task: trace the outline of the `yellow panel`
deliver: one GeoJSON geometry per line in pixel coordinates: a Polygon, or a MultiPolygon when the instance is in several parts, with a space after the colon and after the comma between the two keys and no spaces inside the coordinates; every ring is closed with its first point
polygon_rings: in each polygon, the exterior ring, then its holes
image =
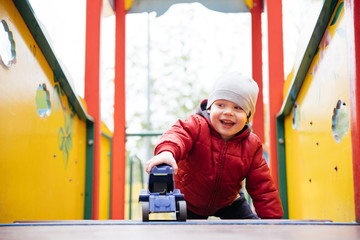
{"type": "Polygon", "coordinates": [[[291,71],[286,78],[284,82],[283,91],[284,99],[286,96],[286,95],[290,88],[292,82],[294,78],[294,66],[291,71]]]}
{"type": "MultiPolygon", "coordinates": [[[[285,120],[286,157],[289,211],[289,218],[296,219],[330,219],[334,221],[355,221],[351,136],[351,132],[349,128],[349,101],[347,71],[345,24],[343,17],[344,10],[342,10],[337,21],[333,21],[336,16],[329,21],[336,24],[329,25],[319,46],[319,50],[310,67],[292,112],[285,120]],[[332,125],[336,123],[336,129],[332,129],[332,125]],[[340,108],[336,109],[337,103],[340,108]]],[[[341,0],[339,4],[344,4],[341,0]]]]}
{"type": "Polygon", "coordinates": [[[16,56],[13,64],[8,67],[0,66],[0,153],[0,222],[12,222],[16,220],[45,220],[68,219],[82,219],[84,214],[85,166],[86,144],[86,122],[80,120],[70,107],[67,98],[63,93],[58,82],[54,81],[53,73],[26,26],[12,1],[0,1],[0,15],[6,22],[14,40],[16,56]]]}
{"type": "MultiPolygon", "coordinates": [[[[110,173],[111,169],[110,164],[111,149],[110,146],[111,142],[109,138],[103,135],[101,137],[100,164],[100,181],[99,204],[99,219],[104,220],[109,219],[110,199],[110,173]]],[[[101,131],[111,137],[111,131],[102,123],[101,127],[101,131]]]]}
{"type": "MultiPolygon", "coordinates": [[[[141,183],[138,179],[135,178],[134,180],[135,180],[132,187],[132,207],[131,212],[132,210],[132,215],[131,220],[141,220],[142,218],[142,207],[141,202],[138,201],[141,190],[143,187],[141,183]]],[[[131,185],[127,184],[125,186],[125,219],[129,219],[129,203],[130,197],[129,193],[130,189],[129,190],[130,186],[131,185]]]]}

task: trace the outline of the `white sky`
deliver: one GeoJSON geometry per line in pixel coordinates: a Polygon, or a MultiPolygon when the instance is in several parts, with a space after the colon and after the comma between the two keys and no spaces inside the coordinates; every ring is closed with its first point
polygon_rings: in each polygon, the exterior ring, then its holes
{"type": "MultiPolygon", "coordinates": [[[[36,15],[46,28],[55,52],[58,58],[71,74],[73,83],[78,95],[84,97],[84,74],[85,40],[86,0],[30,0],[36,15]]],[[[243,47],[238,49],[229,49],[225,51],[240,51],[239,56],[228,59],[230,65],[251,76],[251,40],[250,17],[234,17],[229,21],[229,14],[213,12],[206,9],[198,4],[193,7],[197,12],[196,17],[203,21],[192,21],[199,24],[203,22],[203,26],[189,30],[198,31],[199,36],[210,36],[225,46],[239,45],[243,47]],[[215,23],[223,31],[217,34],[213,32],[215,23]],[[242,40],[235,38],[235,31],[241,31],[242,40]],[[236,43],[230,41],[237,41],[236,43]]],[[[101,86],[102,118],[111,130],[112,129],[113,97],[113,83],[114,73],[113,69],[114,63],[114,16],[102,19],[101,56],[101,86]]],[[[284,56],[285,60],[284,65],[285,76],[290,72],[293,65],[297,47],[298,37],[301,31],[312,2],[323,2],[318,0],[283,0],[283,6],[284,56]]],[[[133,44],[146,45],[147,37],[147,14],[128,14],[127,19],[127,44],[133,44]]],[[[162,29],[165,24],[174,24],[181,19],[178,14],[183,13],[173,6],[169,11],[159,18],[155,18],[153,14],[150,16],[152,37],[151,41],[156,42],[167,37],[162,29]]],[[[218,69],[219,61],[214,54],[214,42],[203,42],[200,47],[206,48],[204,59],[209,60],[199,67],[199,79],[205,81],[219,74],[220,69],[218,69]]],[[[264,49],[263,62],[267,66],[267,55],[266,50],[267,42],[266,37],[263,41],[264,49]]],[[[156,58],[158,53],[154,52],[151,58],[153,68],[157,71],[156,58]]],[[[265,66],[263,75],[265,88],[267,85],[267,69],[265,66]]],[[[139,56],[139,61],[147,63],[146,51],[143,56],[139,56]]],[[[127,67],[127,79],[137,73],[129,72],[127,67]]],[[[264,35],[266,36],[266,21],[263,26],[264,35]]],[[[266,90],[263,97],[267,97],[266,90]]],[[[144,73],[143,78],[148,77],[144,73]]]]}

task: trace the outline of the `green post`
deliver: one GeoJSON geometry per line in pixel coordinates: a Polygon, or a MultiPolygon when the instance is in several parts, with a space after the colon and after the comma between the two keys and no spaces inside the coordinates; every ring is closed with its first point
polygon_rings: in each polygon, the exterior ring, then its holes
{"type": "Polygon", "coordinates": [[[86,158],[85,189],[84,210],[84,219],[92,219],[93,207],[93,185],[94,157],[94,122],[88,120],[87,123],[86,149],[86,158]]]}
{"type": "Polygon", "coordinates": [[[277,129],[277,143],[278,157],[279,187],[279,192],[284,212],[284,217],[283,215],[284,220],[289,218],[288,209],[288,205],[287,184],[286,164],[285,153],[285,145],[284,124],[284,117],[282,114],[277,116],[276,120],[277,124],[276,123],[277,129]]]}

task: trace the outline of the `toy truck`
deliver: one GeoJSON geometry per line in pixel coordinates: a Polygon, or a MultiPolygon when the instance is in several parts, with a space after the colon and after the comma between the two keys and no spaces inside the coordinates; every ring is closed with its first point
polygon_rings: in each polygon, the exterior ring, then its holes
{"type": "Polygon", "coordinates": [[[176,213],[176,221],[186,221],[187,215],[186,202],[184,199],[184,195],[180,193],[180,190],[175,188],[174,184],[173,169],[170,165],[162,164],[157,166],[153,167],[149,175],[148,184],[148,189],[142,189],[139,198],[139,202],[142,202],[142,219],[144,222],[149,221],[149,213],[159,213],[172,212],[176,213]]]}

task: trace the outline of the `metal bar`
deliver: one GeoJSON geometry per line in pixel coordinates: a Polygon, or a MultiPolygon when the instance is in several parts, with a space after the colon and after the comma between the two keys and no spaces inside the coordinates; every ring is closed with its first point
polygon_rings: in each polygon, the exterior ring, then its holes
{"type": "Polygon", "coordinates": [[[98,0],[96,1],[87,1],[86,8],[86,40],[85,53],[86,51],[85,60],[85,100],[87,103],[89,113],[94,119],[94,155],[93,190],[93,219],[99,219],[99,209],[100,173],[100,155],[101,133],[100,101],[99,84],[99,74],[100,70],[99,66],[100,58],[100,30],[101,10],[102,0],[98,0]]]}
{"type": "Polygon", "coordinates": [[[264,120],[264,113],[263,88],[263,75],[262,66],[263,62],[262,55],[262,29],[261,27],[262,23],[261,19],[262,7],[262,0],[253,0],[253,7],[251,10],[251,23],[252,45],[252,77],[257,83],[260,90],[258,96],[256,107],[256,113],[253,119],[253,130],[260,139],[262,143],[265,143],[264,120]]]}
{"type": "Polygon", "coordinates": [[[143,167],[141,159],[135,154],[131,154],[129,158],[130,163],[130,171],[129,188],[129,219],[132,219],[132,193],[133,175],[133,165],[136,160],[138,160],[140,173],[141,182],[142,188],[144,188],[143,173],[143,167]]]}
{"type": "Polygon", "coordinates": [[[112,176],[111,219],[124,219],[125,188],[125,167],[126,162],[125,151],[126,151],[125,146],[126,136],[125,131],[126,127],[125,112],[125,21],[126,19],[125,0],[116,0],[115,5],[115,17],[116,15],[115,24],[116,24],[115,35],[116,39],[115,44],[115,77],[114,82],[115,86],[114,109],[114,122],[113,145],[112,176]]]}
{"type": "Polygon", "coordinates": [[[281,107],[283,96],[284,75],[283,50],[283,42],[282,19],[282,0],[274,0],[270,1],[268,0],[266,4],[268,19],[268,47],[269,69],[269,153],[270,171],[276,187],[279,185],[278,180],[277,151],[276,136],[276,115],[281,107]]]}
{"type": "Polygon", "coordinates": [[[131,155],[130,158],[130,171],[129,188],[129,218],[131,221],[132,217],[132,192],[133,176],[133,160],[135,155],[131,155]]]}
{"type": "Polygon", "coordinates": [[[141,132],[137,133],[126,133],[126,136],[129,137],[138,136],[143,137],[156,136],[160,136],[164,133],[162,132],[141,132]]]}

